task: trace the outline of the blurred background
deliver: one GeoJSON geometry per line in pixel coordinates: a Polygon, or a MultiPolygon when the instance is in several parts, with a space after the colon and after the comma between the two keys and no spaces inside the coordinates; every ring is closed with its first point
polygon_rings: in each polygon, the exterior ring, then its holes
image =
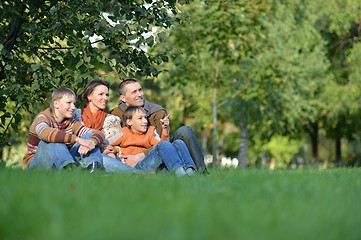
{"type": "Polygon", "coordinates": [[[67,86],[75,90],[78,96],[78,108],[85,84],[92,79],[101,78],[111,82],[109,111],[117,106],[119,98],[117,89],[120,82],[127,77],[137,78],[143,87],[145,99],[163,106],[171,113],[171,135],[179,126],[186,125],[192,127],[203,149],[207,164],[212,167],[296,168],[309,167],[325,168],[340,167],[359,167],[361,163],[361,116],[361,2],[350,0],[328,0],[310,1],[306,0],[222,1],[99,1],[91,0],[86,3],[80,1],[53,3],[49,1],[18,1],[0,2],[0,46],[1,58],[0,113],[1,165],[11,167],[22,167],[22,158],[26,151],[28,129],[35,115],[49,106],[49,94],[57,87],[67,86]]]}

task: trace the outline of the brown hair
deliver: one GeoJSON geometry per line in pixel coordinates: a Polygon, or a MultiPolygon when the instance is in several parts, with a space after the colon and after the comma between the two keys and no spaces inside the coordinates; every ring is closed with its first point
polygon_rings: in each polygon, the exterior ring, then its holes
{"type": "Polygon", "coordinates": [[[128,119],[132,119],[135,112],[140,111],[142,111],[145,115],[146,113],[146,112],[144,108],[139,106],[132,106],[134,107],[129,107],[125,110],[123,114],[123,119],[125,120],[125,124],[129,129],[130,127],[129,125],[128,127],[127,121],[128,119]]]}
{"type": "Polygon", "coordinates": [[[89,102],[88,96],[94,91],[95,87],[100,86],[98,85],[103,85],[107,87],[109,90],[110,85],[109,82],[103,80],[97,79],[99,80],[94,80],[88,83],[85,88],[83,93],[82,98],[83,107],[85,108],[89,102]]]}
{"type": "Polygon", "coordinates": [[[139,83],[138,80],[131,78],[127,79],[126,79],[121,82],[118,88],[118,91],[120,95],[124,95],[126,94],[125,91],[124,87],[128,84],[133,83],[139,83]]]}
{"type": "Polygon", "coordinates": [[[76,96],[73,90],[70,89],[65,87],[61,87],[53,91],[52,96],[51,94],[50,107],[51,111],[54,112],[54,102],[61,99],[64,95],[73,95],[75,98],[76,100],[76,96]]]}

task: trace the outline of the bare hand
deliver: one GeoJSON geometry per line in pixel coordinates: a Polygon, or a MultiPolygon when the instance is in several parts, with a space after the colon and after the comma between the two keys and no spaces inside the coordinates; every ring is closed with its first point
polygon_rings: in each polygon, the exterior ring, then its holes
{"type": "Polygon", "coordinates": [[[88,147],[84,146],[80,146],[78,150],[79,154],[86,154],[90,151],[91,151],[88,147]]]}
{"type": "Polygon", "coordinates": [[[106,145],[104,149],[111,151],[112,153],[116,153],[117,152],[115,148],[113,148],[115,147],[111,145],[107,145],[107,147],[106,145]]]}
{"type": "Polygon", "coordinates": [[[116,155],[114,153],[110,152],[106,154],[106,155],[111,157],[115,159],[116,159],[116,155]]]}
{"type": "Polygon", "coordinates": [[[145,156],[143,152],[140,153],[136,155],[121,155],[121,158],[123,158],[127,164],[128,165],[134,168],[145,156]]]}
{"type": "Polygon", "coordinates": [[[89,150],[93,150],[96,146],[95,142],[91,140],[87,139],[84,139],[77,137],[76,141],[79,145],[83,147],[87,147],[89,150]]]}
{"type": "Polygon", "coordinates": [[[162,133],[166,136],[170,135],[169,134],[169,122],[170,124],[169,118],[172,114],[173,113],[169,113],[167,116],[160,120],[160,121],[162,125],[162,133]]]}

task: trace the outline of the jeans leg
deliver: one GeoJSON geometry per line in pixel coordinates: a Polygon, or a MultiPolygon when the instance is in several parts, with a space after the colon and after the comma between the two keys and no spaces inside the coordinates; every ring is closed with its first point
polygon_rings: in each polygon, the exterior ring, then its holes
{"type": "Polygon", "coordinates": [[[70,153],[68,148],[67,148],[66,144],[62,143],[52,143],[46,142],[41,140],[38,145],[38,147],[36,153],[34,157],[31,161],[29,167],[30,168],[36,167],[39,168],[43,168],[47,170],[54,168],[61,170],[62,168],[70,163],[75,163],[74,159],[70,153]]]}
{"type": "Polygon", "coordinates": [[[172,140],[173,141],[177,140],[178,139],[182,140],[186,145],[193,160],[196,166],[198,171],[202,173],[202,172],[206,172],[206,166],[204,160],[204,158],[201,147],[193,131],[190,127],[186,126],[182,126],[176,131],[172,140]]]}
{"type": "Polygon", "coordinates": [[[103,153],[102,155],[103,159],[103,165],[105,169],[106,172],[117,173],[122,173],[126,174],[131,173],[141,173],[141,171],[137,169],[131,167],[120,161],[122,160],[118,159],[115,159],[103,153]]]}
{"type": "Polygon", "coordinates": [[[182,140],[174,140],[176,141],[172,142],[173,146],[175,147],[177,152],[181,159],[185,168],[187,169],[187,168],[191,167],[195,170],[197,170],[197,168],[192,158],[191,157],[186,145],[185,144],[182,140]]]}
{"type": "Polygon", "coordinates": [[[155,146],[140,162],[136,164],[135,169],[141,170],[145,172],[155,172],[163,163],[162,159],[160,157],[156,148],[155,146]]]}
{"type": "MultiPolygon", "coordinates": [[[[78,150],[80,146],[78,143],[75,143],[72,147],[69,152],[77,162],[79,162],[82,167],[85,168],[86,168],[94,162],[97,162],[101,165],[103,165],[102,158],[102,154],[98,146],[86,154],[80,154],[78,151],[78,150]]],[[[81,137],[84,139],[89,139],[92,135],[92,133],[87,133],[81,137]]]]}
{"type": "Polygon", "coordinates": [[[163,141],[159,143],[147,154],[147,156],[134,167],[145,171],[153,171],[157,169],[162,163],[164,163],[168,170],[171,171],[179,168],[183,168],[183,164],[175,148],[170,142],[167,141],[163,141]]]}

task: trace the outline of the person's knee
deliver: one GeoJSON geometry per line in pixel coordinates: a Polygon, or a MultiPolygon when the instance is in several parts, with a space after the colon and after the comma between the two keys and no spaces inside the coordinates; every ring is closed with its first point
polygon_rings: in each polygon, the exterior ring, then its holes
{"type": "Polygon", "coordinates": [[[168,141],[162,141],[157,144],[159,148],[165,148],[171,145],[172,144],[168,141]]]}
{"type": "Polygon", "coordinates": [[[179,139],[177,139],[173,141],[172,144],[176,146],[183,147],[183,146],[186,147],[186,144],[184,143],[185,142],[179,139]]]}
{"type": "Polygon", "coordinates": [[[174,135],[174,139],[184,138],[188,138],[195,135],[194,134],[194,133],[191,127],[187,126],[183,126],[179,128],[178,128],[174,135]]]}

